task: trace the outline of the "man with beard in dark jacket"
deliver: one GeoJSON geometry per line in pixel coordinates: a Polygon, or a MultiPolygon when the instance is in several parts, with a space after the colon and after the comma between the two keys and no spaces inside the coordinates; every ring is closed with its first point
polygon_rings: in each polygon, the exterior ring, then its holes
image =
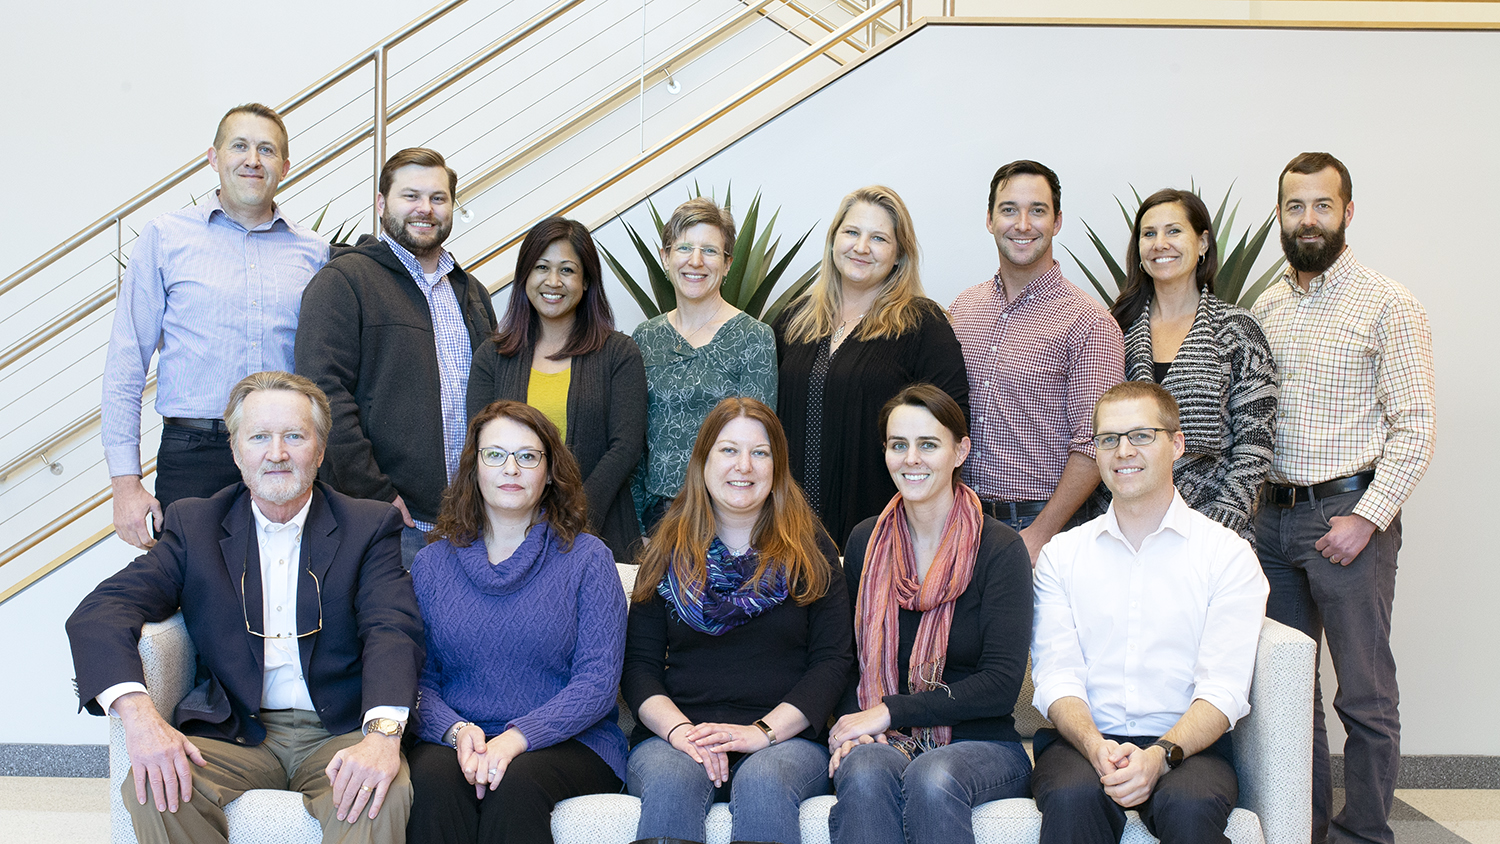
{"type": "Polygon", "coordinates": [[[390,501],[403,517],[402,558],[408,568],[436,518],[443,492],[456,469],[466,432],[465,396],[473,350],[496,329],[496,317],[487,288],[462,270],[442,245],[451,231],[458,176],[435,150],[409,147],[393,155],[382,168],[376,205],[383,227],[378,237],[364,236],[355,247],[341,251],[308,283],[295,345],[296,370],[327,392],[333,411],[333,427],[320,477],[339,491],[352,496],[390,501]]]}

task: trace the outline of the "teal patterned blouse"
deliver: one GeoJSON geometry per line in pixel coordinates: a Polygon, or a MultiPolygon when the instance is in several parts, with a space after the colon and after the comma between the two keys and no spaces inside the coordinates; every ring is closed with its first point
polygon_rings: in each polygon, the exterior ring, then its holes
{"type": "Polygon", "coordinates": [[[707,345],[694,349],[662,314],[639,325],[631,335],[643,354],[648,390],[648,427],[645,449],[631,485],[638,516],[660,499],[673,499],[681,489],[691,450],[704,417],[725,397],[737,395],[758,399],[774,409],[776,405],[778,369],[774,336],[769,326],[741,312],[727,320],[707,345]]]}

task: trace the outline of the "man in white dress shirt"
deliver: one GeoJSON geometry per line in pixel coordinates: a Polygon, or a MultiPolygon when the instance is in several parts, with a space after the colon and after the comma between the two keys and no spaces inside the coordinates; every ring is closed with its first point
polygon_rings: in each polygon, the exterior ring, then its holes
{"type": "Polygon", "coordinates": [[[1106,514],[1055,538],[1042,550],[1036,571],[1033,658],[1034,703],[1057,727],[1036,733],[1033,792],[1043,816],[1041,842],[1119,842],[1127,808],[1137,809],[1147,829],[1164,842],[1228,842],[1223,830],[1238,795],[1226,732],[1249,711],[1248,696],[1269,586],[1247,541],[1186,505],[1172,483],[1173,462],[1185,452],[1176,401],[1157,384],[1137,381],[1119,384],[1102,395],[1093,415],[1099,470],[1114,499],[1106,514]]]}
{"type": "Polygon", "coordinates": [[[68,621],[81,708],[121,717],[132,771],[121,788],[140,843],[227,841],[225,807],[247,790],[269,788],[302,791],[307,809],[323,826],[325,842],[400,843],[413,793],[399,744],[424,658],[423,629],[410,580],[400,563],[400,514],[386,503],[347,498],[315,482],[331,421],[328,399],[309,380],[283,372],[260,372],[244,378],[231,390],[224,418],[243,481],[209,498],[187,499],[167,511],[162,538],[152,549],[93,590],[68,621]],[[148,698],[137,643],[143,622],[165,620],[180,609],[197,653],[196,685],[165,719],[148,698]]]}

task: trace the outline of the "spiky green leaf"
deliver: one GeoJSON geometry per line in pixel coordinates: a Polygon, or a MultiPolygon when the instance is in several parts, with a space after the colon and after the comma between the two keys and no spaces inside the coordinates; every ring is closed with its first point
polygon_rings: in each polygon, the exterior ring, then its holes
{"type": "Polygon", "coordinates": [[[598,244],[599,251],[604,255],[605,261],[618,279],[625,287],[640,308],[647,319],[653,318],[661,313],[656,304],[651,298],[628,273],[618,259],[602,244],[598,244]]]}

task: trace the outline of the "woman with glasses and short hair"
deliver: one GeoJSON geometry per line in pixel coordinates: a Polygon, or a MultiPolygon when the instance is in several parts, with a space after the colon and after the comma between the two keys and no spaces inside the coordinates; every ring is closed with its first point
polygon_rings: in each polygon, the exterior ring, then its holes
{"type": "Polygon", "coordinates": [[[649,405],[646,449],[631,485],[643,531],[649,534],[683,484],[688,461],[701,421],[722,398],[741,395],[775,405],[777,385],[775,339],[769,327],[726,302],[720,288],[731,265],[735,242],[735,224],[729,212],[707,197],[697,197],[678,207],[662,228],[660,257],[676,296],[676,307],[639,325],[632,335],[644,358],[649,405]]]}
{"type": "Polygon", "coordinates": [[[630,611],[622,691],[639,720],[628,765],[627,788],[642,801],[637,838],[705,842],[707,812],[717,798],[731,803],[733,841],[800,843],[799,805],[803,799],[827,793],[828,754],[823,741],[827,720],[845,686],[853,658],[850,608],[836,550],[819,525],[787,469],[785,436],[770,407],[755,399],[732,397],[721,401],[704,420],[690,456],[683,490],[666,511],[642,556],[630,611]]]}
{"type": "Polygon", "coordinates": [[[515,401],[496,401],[472,418],[456,477],[445,494],[434,534],[439,538],[418,553],[411,573],[425,625],[427,654],[419,685],[416,744],[408,754],[415,797],[408,826],[408,839],[423,842],[551,842],[551,810],[557,801],[582,794],[619,792],[627,749],[615,706],[623,650],[626,602],[610,552],[600,540],[584,532],[587,504],[579,469],[554,425],[539,410],[515,401]]]}
{"type": "MultiPolygon", "coordinates": [[[[1202,200],[1192,192],[1165,188],[1146,198],[1137,211],[1126,256],[1127,284],[1111,311],[1125,335],[1127,380],[1151,381],[1164,387],[1178,401],[1187,453],[1174,465],[1174,482],[1185,503],[1253,542],[1253,519],[1261,485],[1270,469],[1279,396],[1277,365],[1260,325],[1248,311],[1225,302],[1213,294],[1219,259],[1211,217],[1202,200]]],[[[1099,496],[1108,498],[1101,484],[1099,496]]]]}
{"type": "Polygon", "coordinates": [[[530,229],[520,248],[508,307],[495,334],[475,351],[468,384],[467,407],[470,417],[497,399],[523,401],[542,411],[558,428],[581,471],[590,514],[589,531],[604,540],[618,562],[629,562],[641,537],[628,482],[640,458],[646,431],[646,380],[639,349],[631,339],[614,329],[613,313],[605,295],[598,252],[588,229],[575,220],[551,216],[530,229]]]}
{"type": "Polygon", "coordinates": [[[833,844],[940,844],[974,842],[971,809],[987,801],[1028,796],[1031,765],[1014,725],[1013,711],[1025,672],[1033,615],[1030,556],[1017,532],[983,513],[978,496],[958,478],[970,450],[967,423],[957,402],[932,384],[914,384],[897,393],[880,411],[884,464],[898,491],[881,513],[855,526],[845,553],[845,573],[856,602],[857,675],[839,708],[844,713],[830,731],[831,771],[838,800],[829,817],[833,844]]]}

